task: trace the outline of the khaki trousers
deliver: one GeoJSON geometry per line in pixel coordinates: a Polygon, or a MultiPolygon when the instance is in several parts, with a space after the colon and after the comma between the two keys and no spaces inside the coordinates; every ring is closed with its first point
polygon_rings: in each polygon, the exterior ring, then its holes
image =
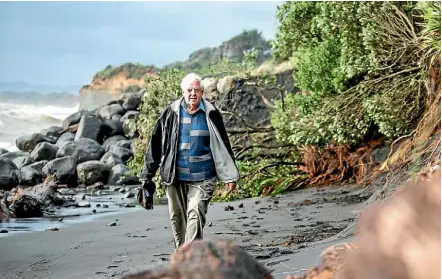
{"type": "Polygon", "coordinates": [[[175,182],[171,185],[166,187],[166,193],[168,201],[169,214],[174,240],[175,249],[178,249],[182,244],[191,242],[196,239],[203,239],[203,229],[205,225],[208,206],[213,194],[216,182],[216,178],[197,182],[189,182],[179,181],[175,182]]]}

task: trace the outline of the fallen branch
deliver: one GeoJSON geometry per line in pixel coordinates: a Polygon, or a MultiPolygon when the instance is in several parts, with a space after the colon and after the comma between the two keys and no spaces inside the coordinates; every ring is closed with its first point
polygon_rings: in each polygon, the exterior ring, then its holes
{"type": "Polygon", "coordinates": [[[227,133],[232,134],[250,133],[255,133],[270,132],[274,131],[274,128],[272,127],[262,127],[264,128],[259,128],[259,130],[247,129],[226,129],[227,133]]]}
{"type": "MultiPolygon", "coordinates": [[[[250,147],[245,147],[237,152],[235,156],[237,159],[242,160],[246,158],[246,157],[253,161],[253,160],[257,160],[259,158],[263,158],[268,157],[276,159],[277,158],[283,158],[287,155],[280,153],[286,153],[291,151],[289,150],[282,150],[279,152],[278,148],[282,148],[285,146],[271,147],[267,146],[267,147],[263,145],[261,148],[263,148],[262,152],[259,152],[259,154],[244,154],[249,150],[250,150],[254,148],[259,148],[261,147],[259,145],[255,145],[250,147]]],[[[293,147],[290,145],[288,145],[284,147],[293,147]]]]}
{"type": "Polygon", "coordinates": [[[288,165],[297,166],[304,165],[304,163],[300,162],[275,162],[265,166],[258,170],[259,172],[272,167],[275,167],[283,165],[290,166],[288,165]]]}
{"type": "Polygon", "coordinates": [[[266,98],[258,87],[257,85],[256,87],[257,91],[259,92],[263,101],[266,105],[272,109],[273,109],[276,107],[266,98]]]}
{"type": "Polygon", "coordinates": [[[252,145],[241,147],[243,146],[235,146],[234,149],[240,149],[246,151],[255,148],[276,149],[279,148],[289,147],[293,147],[297,145],[293,144],[286,144],[273,146],[269,146],[261,144],[257,144],[253,145],[252,143],[252,145]]]}
{"type": "Polygon", "coordinates": [[[271,127],[255,127],[247,123],[243,117],[239,115],[229,111],[219,111],[223,114],[226,114],[234,116],[238,118],[243,122],[245,126],[251,129],[259,131],[272,131],[275,129],[271,127]]]}
{"type": "MultiPolygon", "coordinates": [[[[386,160],[385,160],[387,163],[393,151],[393,148],[396,143],[402,139],[407,138],[413,136],[413,134],[417,131],[415,130],[417,129],[413,130],[410,134],[404,135],[400,137],[393,141],[391,145],[390,146],[390,150],[386,160]]],[[[388,169],[388,164],[387,167],[388,169]]]]}

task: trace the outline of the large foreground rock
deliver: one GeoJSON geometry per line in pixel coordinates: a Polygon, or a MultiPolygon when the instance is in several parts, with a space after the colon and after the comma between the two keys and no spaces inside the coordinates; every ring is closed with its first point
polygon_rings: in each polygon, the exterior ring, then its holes
{"type": "Polygon", "coordinates": [[[80,164],[77,166],[77,170],[78,180],[82,183],[86,185],[90,185],[99,182],[106,183],[109,175],[110,167],[104,163],[100,161],[89,161],[80,164]]]}
{"type": "Polygon", "coordinates": [[[118,164],[118,165],[113,166],[110,172],[109,177],[107,184],[112,185],[136,185],[141,184],[139,180],[136,176],[132,176],[129,169],[126,165],[122,164],[118,164]]]}
{"type": "Polygon", "coordinates": [[[47,160],[48,161],[54,159],[58,150],[59,149],[57,145],[48,143],[46,142],[40,142],[31,153],[31,156],[34,160],[36,162],[43,160],[47,160]]]}
{"type": "Polygon", "coordinates": [[[43,173],[43,178],[50,176],[55,176],[56,180],[61,184],[67,184],[68,187],[73,187],[77,186],[76,160],[70,156],[66,156],[64,157],[55,159],[50,161],[44,166],[42,171],[43,173]]]}
{"type": "Polygon", "coordinates": [[[354,244],[357,248],[347,255],[347,262],[342,264],[335,278],[349,279],[358,278],[364,279],[373,278],[406,279],[415,279],[419,278],[432,279],[441,279],[441,178],[440,169],[435,174],[425,173],[415,178],[385,200],[374,206],[370,206],[360,214],[359,222],[354,244]]]}
{"type": "Polygon", "coordinates": [[[80,138],[78,141],[70,142],[63,146],[59,149],[56,155],[57,158],[68,156],[72,157],[76,160],[77,164],[88,161],[95,160],[99,160],[105,152],[101,145],[95,141],[91,139],[87,138],[80,138]]]}
{"type": "Polygon", "coordinates": [[[57,138],[46,136],[42,134],[38,133],[34,133],[34,134],[27,136],[23,136],[19,137],[16,141],[16,145],[19,150],[32,152],[37,145],[38,143],[43,142],[56,143],[57,139],[57,138]]]}
{"type": "Polygon", "coordinates": [[[230,279],[234,278],[255,279],[269,279],[273,278],[269,270],[268,270],[253,257],[231,241],[223,240],[210,241],[206,240],[197,240],[183,246],[171,256],[170,267],[166,268],[160,268],[125,276],[121,279],[219,279],[230,279]]]}
{"type": "Polygon", "coordinates": [[[9,190],[18,185],[19,183],[19,176],[18,169],[14,163],[9,159],[4,158],[0,158],[0,189],[5,190],[9,190]]]}

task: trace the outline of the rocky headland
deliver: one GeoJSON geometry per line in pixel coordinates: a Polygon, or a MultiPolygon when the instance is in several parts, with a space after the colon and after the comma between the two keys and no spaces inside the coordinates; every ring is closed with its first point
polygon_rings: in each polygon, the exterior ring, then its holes
{"type": "Polygon", "coordinates": [[[79,108],[89,110],[96,108],[102,104],[120,98],[123,94],[138,93],[144,86],[145,82],[145,78],[156,75],[156,69],[151,66],[144,66],[131,63],[127,63],[116,67],[109,65],[99,72],[95,74],[90,84],[83,86],[79,92],[79,108]]]}

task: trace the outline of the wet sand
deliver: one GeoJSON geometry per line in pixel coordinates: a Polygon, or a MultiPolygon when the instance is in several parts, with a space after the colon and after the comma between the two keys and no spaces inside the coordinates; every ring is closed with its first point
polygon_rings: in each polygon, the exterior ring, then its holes
{"type": "MultiPolygon", "coordinates": [[[[0,277],[5,279],[22,278],[119,278],[123,275],[167,264],[169,256],[173,251],[171,230],[166,205],[158,205],[152,211],[136,208],[126,212],[102,216],[80,224],[65,224],[53,222],[47,227],[57,227],[60,231],[43,231],[16,233],[0,238],[0,277]],[[116,226],[108,226],[111,222],[116,222],[116,226]]],[[[326,241],[350,224],[364,206],[363,202],[370,196],[372,190],[347,186],[343,187],[312,188],[274,197],[250,199],[225,203],[214,203],[209,208],[204,238],[222,238],[234,241],[266,266],[276,278],[283,278],[288,274],[300,274],[320,261],[319,255],[326,247],[338,243],[349,242],[347,238],[330,241],[326,241]],[[224,211],[227,205],[234,206],[232,211],[224,211]]]]}

